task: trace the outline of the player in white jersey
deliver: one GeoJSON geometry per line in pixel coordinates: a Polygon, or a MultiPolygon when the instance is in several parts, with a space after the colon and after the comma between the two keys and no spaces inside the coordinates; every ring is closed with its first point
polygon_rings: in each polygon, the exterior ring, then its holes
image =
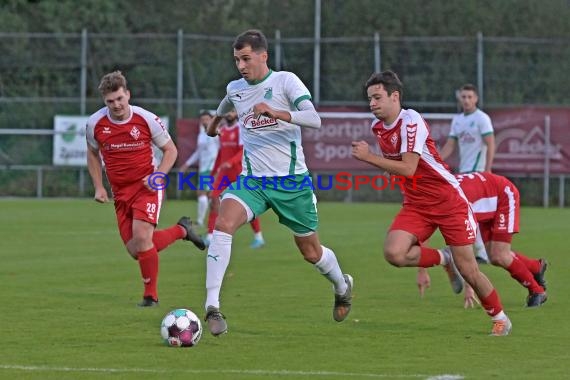
{"type": "Polygon", "coordinates": [[[459,157],[460,161],[458,171],[459,173],[480,172],[490,172],[494,158],[495,146],[494,131],[490,117],[484,112],[477,107],[478,97],[478,93],[476,87],[470,84],[466,84],[461,87],[460,96],[463,112],[455,116],[452,121],[450,133],[446,142],[441,151],[441,157],[444,161],[451,155],[457,146],[459,150],[459,157]]]}
{"type": "MultiPolygon", "coordinates": [[[[199,116],[199,133],[197,139],[197,144],[196,149],[193,153],[180,168],[180,171],[184,173],[192,166],[198,164],[198,168],[199,176],[210,177],[219,149],[219,139],[209,137],[206,132],[207,127],[211,121],[212,117],[209,111],[203,110],[199,116]]],[[[197,219],[196,221],[199,226],[203,226],[205,217],[208,207],[209,202],[208,198],[207,191],[199,188],[197,191],[197,219]]]]}
{"type": "MultiPolygon", "coordinates": [[[[463,110],[463,112],[454,117],[451,124],[451,129],[447,140],[441,151],[441,156],[444,161],[451,155],[457,146],[459,150],[459,157],[460,161],[458,171],[459,173],[480,172],[491,172],[492,165],[495,151],[495,144],[494,131],[490,117],[484,112],[477,107],[478,97],[478,92],[476,87],[471,84],[466,84],[461,87],[459,96],[463,110]]],[[[488,263],[489,259],[483,242],[478,235],[475,244],[475,252],[478,262],[483,263],[488,263]]]]}
{"type": "Polygon", "coordinates": [[[208,134],[214,137],[224,115],[234,107],[237,111],[244,150],[242,164],[243,174],[224,192],[211,243],[208,250],[206,281],[207,294],[205,319],[212,334],[219,335],[228,331],[224,315],[220,311],[220,294],[223,278],[230,259],[233,235],[239,227],[271,208],[278,216],[280,222],[293,231],[295,243],[306,261],[313,264],[318,271],[333,283],[335,294],[333,317],[338,323],[346,318],[351,308],[353,277],[342,272],[334,252],[320,243],[317,232],[318,219],[311,178],[305,163],[301,140],[301,127],[319,128],[321,124],[307,88],[295,74],[288,72],[274,72],[267,66],[268,46],[265,36],[258,30],[249,30],[237,36],[233,44],[234,60],[242,78],[228,83],[227,93],[218,108],[214,119],[208,128],[208,134]]]}

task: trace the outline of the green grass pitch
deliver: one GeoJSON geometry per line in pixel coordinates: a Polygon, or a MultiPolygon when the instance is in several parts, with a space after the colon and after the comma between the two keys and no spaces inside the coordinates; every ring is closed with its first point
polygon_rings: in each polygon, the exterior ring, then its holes
{"type": "MultiPolygon", "coordinates": [[[[118,236],[112,204],[101,205],[89,200],[0,200],[0,379],[93,379],[97,378],[136,379],[539,379],[568,379],[570,358],[570,286],[568,239],[570,210],[525,208],[521,212],[521,233],[514,238],[513,247],[531,257],[545,257],[551,262],[547,273],[549,300],[541,309],[525,309],[526,292],[504,270],[489,266],[481,267],[496,286],[514,326],[511,337],[489,338],[490,320],[481,309],[463,310],[462,296],[453,295],[442,269],[431,269],[432,286],[420,300],[415,283],[415,269],[396,269],[384,261],[381,247],[387,229],[399,206],[394,204],[363,203],[359,204],[319,203],[321,241],[335,250],[343,269],[355,278],[353,311],[344,323],[334,323],[331,313],[333,298],[331,285],[300,257],[289,231],[279,224],[271,211],[261,217],[267,246],[257,251],[248,248],[252,233],[248,225],[236,233],[232,258],[222,293],[222,310],[228,318],[229,334],[216,339],[206,331],[197,347],[180,349],[163,346],[159,331],[160,319],[173,308],[186,307],[203,316],[205,268],[205,254],[194,249],[188,242],[177,242],[161,254],[159,285],[160,307],[145,310],[136,307],[142,291],[138,266],[126,253],[118,236]]],[[[161,214],[160,227],[171,225],[182,215],[195,216],[195,202],[167,200],[161,214]]],[[[440,247],[442,240],[438,232],[431,242],[440,247]]]]}

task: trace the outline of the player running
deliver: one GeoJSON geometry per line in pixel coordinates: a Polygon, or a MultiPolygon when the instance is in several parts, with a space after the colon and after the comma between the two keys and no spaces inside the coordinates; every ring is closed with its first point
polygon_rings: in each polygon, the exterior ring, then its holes
{"type": "Polygon", "coordinates": [[[457,181],[440,158],[433,141],[429,134],[429,127],[417,111],[409,109],[403,109],[401,105],[403,86],[397,75],[390,70],[379,73],[374,73],[365,84],[371,111],[377,119],[372,123],[372,132],[376,137],[382,156],[374,154],[365,141],[353,141],[352,146],[353,157],[396,175],[419,178],[416,182],[408,181],[404,182],[404,196],[403,207],[395,218],[390,228],[384,244],[384,254],[387,261],[395,266],[430,267],[436,265],[448,264],[450,259],[437,250],[421,246],[433,233],[437,227],[451,249],[453,259],[462,276],[474,288],[493,324],[491,335],[498,336],[508,335],[512,327],[511,322],[503,310],[499,295],[485,275],[479,271],[474,255],[472,245],[475,239],[476,223],[469,205],[457,181]]]}

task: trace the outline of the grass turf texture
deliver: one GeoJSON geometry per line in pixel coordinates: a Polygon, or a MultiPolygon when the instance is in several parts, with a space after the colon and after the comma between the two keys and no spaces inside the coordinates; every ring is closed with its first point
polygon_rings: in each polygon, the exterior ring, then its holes
{"type": "MultiPolygon", "coordinates": [[[[354,309],[344,323],[334,323],[331,313],[333,300],[331,285],[300,257],[289,231],[279,224],[271,211],[261,217],[267,246],[259,250],[250,250],[251,230],[247,225],[236,234],[232,258],[222,293],[222,310],[228,318],[229,334],[215,338],[206,331],[197,347],[180,349],[163,346],[158,328],[165,313],[175,308],[190,308],[203,318],[205,253],[197,251],[190,243],[178,241],[161,254],[159,285],[160,307],[145,309],[135,307],[143,294],[138,265],[128,256],[120,241],[111,204],[102,205],[86,200],[0,200],[0,281],[0,378],[37,379],[88,379],[104,377],[142,379],[164,378],[221,379],[419,379],[452,374],[467,379],[559,379],[568,377],[570,323],[568,247],[566,240],[570,210],[522,208],[521,233],[515,237],[513,247],[531,257],[545,257],[551,262],[547,273],[549,300],[541,309],[525,309],[526,291],[503,270],[489,265],[481,267],[497,287],[514,326],[512,335],[503,339],[488,336],[492,324],[482,310],[463,310],[462,296],[453,295],[442,269],[431,269],[432,285],[423,300],[418,297],[414,269],[390,267],[382,257],[382,244],[387,229],[399,206],[394,204],[361,204],[319,203],[321,240],[335,251],[344,270],[355,277],[354,309]]],[[[181,215],[195,216],[195,202],[167,201],[161,213],[160,228],[174,224],[181,215]]],[[[443,240],[437,232],[431,243],[438,248],[443,240]]]]}

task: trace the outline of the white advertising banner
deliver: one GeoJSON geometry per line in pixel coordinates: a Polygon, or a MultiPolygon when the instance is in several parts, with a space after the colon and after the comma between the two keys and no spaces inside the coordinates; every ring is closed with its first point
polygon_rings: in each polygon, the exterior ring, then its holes
{"type": "MultiPolygon", "coordinates": [[[[53,165],[58,166],[87,166],[86,156],[87,150],[85,135],[85,128],[89,116],[73,116],[55,115],[54,120],[53,151],[53,165]]],[[[157,163],[162,157],[162,152],[156,146],[154,150],[157,163]]],[[[164,126],[168,129],[169,125],[168,117],[161,117],[164,126]]]]}
{"type": "Polygon", "coordinates": [[[86,155],[86,151],[85,126],[89,116],[67,116],[55,115],[54,120],[53,151],[53,165],[78,166],[87,166],[86,155]]]}

